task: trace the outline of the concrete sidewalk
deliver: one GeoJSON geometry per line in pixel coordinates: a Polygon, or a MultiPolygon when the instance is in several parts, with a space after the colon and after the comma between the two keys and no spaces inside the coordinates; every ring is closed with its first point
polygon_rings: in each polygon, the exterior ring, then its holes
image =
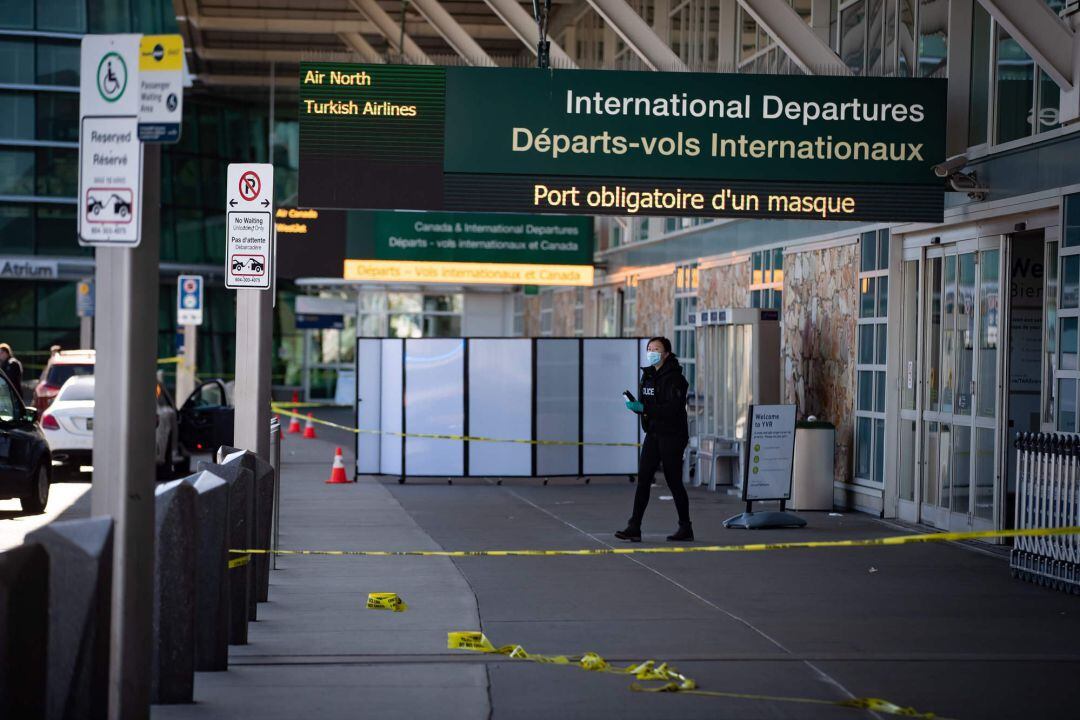
{"type": "MultiPolygon", "coordinates": [[[[951,718],[1062,717],[1079,704],[1080,601],[1011,579],[1002,557],[950,545],[911,546],[721,554],[441,559],[437,558],[282,557],[271,576],[270,603],[261,605],[249,646],[232,648],[229,672],[197,675],[195,706],[154,707],[153,718],[536,718],[869,718],[869,713],[827,705],[630,692],[630,678],[446,650],[447,631],[482,629],[495,645],[520,644],[531,652],[577,654],[591,650],[618,664],[649,659],[670,661],[708,690],[827,700],[870,696],[951,718]],[[365,610],[364,600],[370,591],[397,591],[411,607],[404,613],[365,610]]],[[[325,486],[335,443],[343,446],[351,463],[351,435],[319,427],[320,440],[285,437],[281,547],[315,549],[504,549],[607,547],[629,511],[633,489],[625,480],[570,481],[508,480],[501,486],[479,479],[443,481],[362,478],[358,484],[325,486]]],[[[732,498],[697,490],[690,493],[696,533],[701,543],[877,537],[904,532],[865,515],[806,513],[809,528],[792,531],[724,531],[720,522],[742,508],[732,498]]],[[[646,520],[646,544],[661,544],[676,520],[665,487],[657,486],[646,520]]]]}
{"type": "MultiPolygon", "coordinates": [[[[475,598],[462,574],[448,559],[412,558],[418,562],[383,559],[280,557],[272,574],[268,603],[259,605],[259,620],[251,625],[248,646],[231,646],[229,672],[196,674],[195,706],[154,706],[151,716],[157,720],[200,718],[283,720],[368,717],[393,718],[484,718],[489,712],[486,674],[482,666],[458,663],[446,646],[446,628],[474,629],[480,627],[475,598]],[[397,613],[364,609],[368,592],[395,591],[408,601],[409,612],[397,613]],[[395,659],[421,656],[422,663],[395,663],[395,659]]],[[[439,549],[380,483],[327,485],[335,443],[348,437],[304,441],[294,434],[284,439],[280,543],[285,548],[377,549],[439,549]]],[[[352,447],[343,444],[347,467],[352,467],[352,447]]]]}

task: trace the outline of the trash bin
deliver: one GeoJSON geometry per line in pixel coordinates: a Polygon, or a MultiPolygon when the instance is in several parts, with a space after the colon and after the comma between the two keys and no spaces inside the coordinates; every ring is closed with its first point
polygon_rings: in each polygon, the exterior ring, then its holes
{"type": "Polygon", "coordinates": [[[807,420],[796,423],[792,490],[791,499],[786,505],[793,510],[822,511],[831,511],[833,507],[835,428],[833,424],[810,416],[807,420]]]}

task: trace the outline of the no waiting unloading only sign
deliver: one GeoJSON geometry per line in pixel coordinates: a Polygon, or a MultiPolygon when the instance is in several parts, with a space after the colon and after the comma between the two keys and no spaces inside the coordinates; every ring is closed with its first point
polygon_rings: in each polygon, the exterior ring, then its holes
{"type": "Polygon", "coordinates": [[[269,164],[231,163],[228,168],[227,191],[227,220],[226,287],[236,289],[271,289],[274,269],[273,177],[273,166],[269,164]]]}

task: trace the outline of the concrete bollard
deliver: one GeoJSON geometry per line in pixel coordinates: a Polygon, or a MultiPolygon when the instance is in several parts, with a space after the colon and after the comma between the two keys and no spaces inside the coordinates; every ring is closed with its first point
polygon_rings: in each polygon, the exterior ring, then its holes
{"type": "Polygon", "coordinates": [[[40,544],[25,544],[0,554],[0,704],[4,717],[34,719],[44,718],[46,714],[49,578],[49,559],[46,550],[40,544]]]}
{"type": "MultiPolygon", "coordinates": [[[[269,550],[271,546],[274,512],[274,487],[275,471],[273,466],[250,452],[236,451],[225,456],[223,463],[238,462],[253,472],[255,493],[255,548],[269,550]]],[[[265,554],[253,556],[254,601],[259,602],[268,602],[270,556],[265,554]]],[[[250,619],[256,620],[254,613],[250,619]]]]}
{"type": "MultiPolygon", "coordinates": [[[[229,549],[243,549],[252,547],[254,534],[253,479],[251,471],[236,463],[228,465],[199,462],[198,471],[208,471],[226,481],[229,487],[228,498],[228,511],[227,544],[229,549]]],[[[229,566],[227,572],[229,592],[229,603],[228,644],[233,645],[243,645],[248,643],[248,628],[251,582],[251,562],[232,565],[232,561],[238,560],[240,556],[229,554],[229,566]]]]}
{"type": "Polygon", "coordinates": [[[228,508],[229,486],[225,480],[208,471],[203,471],[182,479],[195,488],[197,495],[195,510],[197,547],[195,568],[196,576],[195,605],[195,671],[226,671],[228,662],[229,590],[228,583],[228,508]]]}
{"type": "Polygon", "coordinates": [[[155,496],[155,561],[154,584],[154,652],[151,702],[155,704],[193,703],[195,639],[195,555],[197,546],[195,516],[196,489],[190,484],[177,480],[157,486],[155,496]]]}
{"type": "Polygon", "coordinates": [[[112,519],[107,516],[90,519],[56,522],[30,533],[26,541],[40,544],[48,552],[50,584],[47,672],[47,719],[52,720],[105,720],[108,708],[109,647],[111,622],[111,596],[113,556],[112,519]]]}

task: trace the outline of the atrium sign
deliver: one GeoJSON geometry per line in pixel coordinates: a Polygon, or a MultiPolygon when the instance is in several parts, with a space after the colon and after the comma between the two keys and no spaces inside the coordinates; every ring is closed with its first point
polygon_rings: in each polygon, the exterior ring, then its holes
{"type": "Polygon", "coordinates": [[[300,71],[300,204],[318,208],[382,208],[575,214],[683,215],[841,220],[941,221],[945,189],[931,168],[944,158],[946,80],[937,79],[879,78],[636,72],[302,63],[300,71]]]}

